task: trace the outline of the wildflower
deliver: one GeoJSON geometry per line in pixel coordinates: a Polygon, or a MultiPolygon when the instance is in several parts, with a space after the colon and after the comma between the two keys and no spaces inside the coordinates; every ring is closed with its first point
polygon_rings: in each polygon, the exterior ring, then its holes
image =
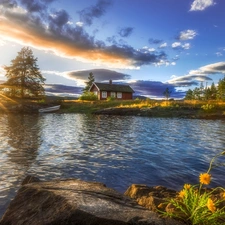
{"type": "Polygon", "coordinates": [[[161,203],[158,205],[158,208],[163,208],[163,205],[165,204],[161,203]]]}
{"type": "Polygon", "coordinates": [[[211,175],[207,173],[203,173],[205,174],[200,174],[199,179],[201,184],[209,185],[211,179],[211,175]]]}
{"type": "Polygon", "coordinates": [[[181,190],[178,195],[180,198],[184,198],[186,192],[184,191],[186,190],[181,190]]]}
{"type": "Polygon", "coordinates": [[[184,189],[189,190],[191,187],[191,185],[189,184],[185,184],[184,187],[184,189]]]}
{"type": "Polygon", "coordinates": [[[223,192],[222,196],[225,200],[225,192],[223,192]]]}
{"type": "Polygon", "coordinates": [[[211,198],[209,198],[207,202],[207,206],[208,208],[211,212],[215,212],[216,210],[216,208],[211,198]]]}

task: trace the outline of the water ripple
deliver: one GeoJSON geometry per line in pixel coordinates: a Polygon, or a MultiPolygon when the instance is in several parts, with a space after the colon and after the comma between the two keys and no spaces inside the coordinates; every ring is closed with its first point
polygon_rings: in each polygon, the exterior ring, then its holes
{"type": "MultiPolygon", "coordinates": [[[[85,180],[102,182],[109,186],[123,193],[131,183],[142,183],[150,186],[157,185],[164,185],[178,190],[185,183],[197,183],[199,173],[207,170],[210,159],[216,154],[225,149],[225,139],[224,134],[225,130],[224,121],[177,119],[144,118],[140,117],[94,116],[75,114],[47,114],[45,115],[20,115],[16,117],[4,115],[0,117],[1,126],[0,131],[0,161],[1,165],[0,172],[0,211],[1,215],[19,187],[21,182],[27,174],[35,175],[43,180],[63,178],[79,178],[85,180]]],[[[212,185],[220,185],[225,186],[223,167],[212,170],[213,180],[212,185]]],[[[224,163],[223,159],[219,163],[224,163]]]]}

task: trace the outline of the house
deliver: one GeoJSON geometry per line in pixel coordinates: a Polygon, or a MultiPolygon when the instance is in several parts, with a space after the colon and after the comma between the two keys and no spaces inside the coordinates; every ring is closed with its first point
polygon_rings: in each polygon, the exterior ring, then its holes
{"type": "Polygon", "coordinates": [[[128,100],[133,98],[133,94],[134,92],[132,88],[128,85],[112,84],[112,80],[110,80],[109,83],[99,83],[93,82],[89,90],[90,92],[94,92],[98,97],[99,100],[105,100],[109,97],[111,97],[119,100],[128,100]]]}

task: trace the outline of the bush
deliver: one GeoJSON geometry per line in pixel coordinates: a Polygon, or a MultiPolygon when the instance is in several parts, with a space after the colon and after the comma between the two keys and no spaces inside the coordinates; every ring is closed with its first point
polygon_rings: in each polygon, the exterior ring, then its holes
{"type": "Polygon", "coordinates": [[[204,105],[202,105],[201,108],[205,111],[211,111],[215,108],[214,105],[208,104],[204,105]]]}
{"type": "Polygon", "coordinates": [[[98,100],[97,95],[96,95],[92,92],[86,92],[82,94],[79,98],[79,100],[84,100],[91,101],[98,100]]]}
{"type": "Polygon", "coordinates": [[[107,96],[107,101],[111,101],[115,100],[115,97],[113,97],[109,96],[108,98],[107,96]]]}

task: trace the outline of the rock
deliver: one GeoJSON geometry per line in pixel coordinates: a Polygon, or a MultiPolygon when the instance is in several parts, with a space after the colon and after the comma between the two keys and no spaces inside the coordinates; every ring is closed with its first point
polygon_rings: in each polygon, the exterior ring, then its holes
{"type": "Polygon", "coordinates": [[[35,182],[40,182],[40,179],[38,177],[34,177],[34,176],[29,175],[27,176],[26,176],[24,180],[23,180],[21,184],[23,185],[35,182]]]}
{"type": "Polygon", "coordinates": [[[65,180],[46,182],[36,182],[23,185],[19,190],[15,198],[14,198],[0,221],[0,225],[71,225],[129,225],[181,225],[182,223],[169,219],[160,218],[158,214],[148,210],[140,206],[132,199],[119,193],[112,189],[108,188],[103,183],[89,182],[73,179],[65,180]]]}
{"type": "Polygon", "coordinates": [[[149,187],[145,185],[136,184],[132,184],[126,191],[124,196],[128,196],[136,200],[138,204],[150,210],[157,212],[159,208],[159,204],[161,206],[160,209],[161,210],[165,210],[166,205],[163,204],[167,199],[175,197],[177,192],[174,190],[172,190],[162,186],[149,187]]]}

